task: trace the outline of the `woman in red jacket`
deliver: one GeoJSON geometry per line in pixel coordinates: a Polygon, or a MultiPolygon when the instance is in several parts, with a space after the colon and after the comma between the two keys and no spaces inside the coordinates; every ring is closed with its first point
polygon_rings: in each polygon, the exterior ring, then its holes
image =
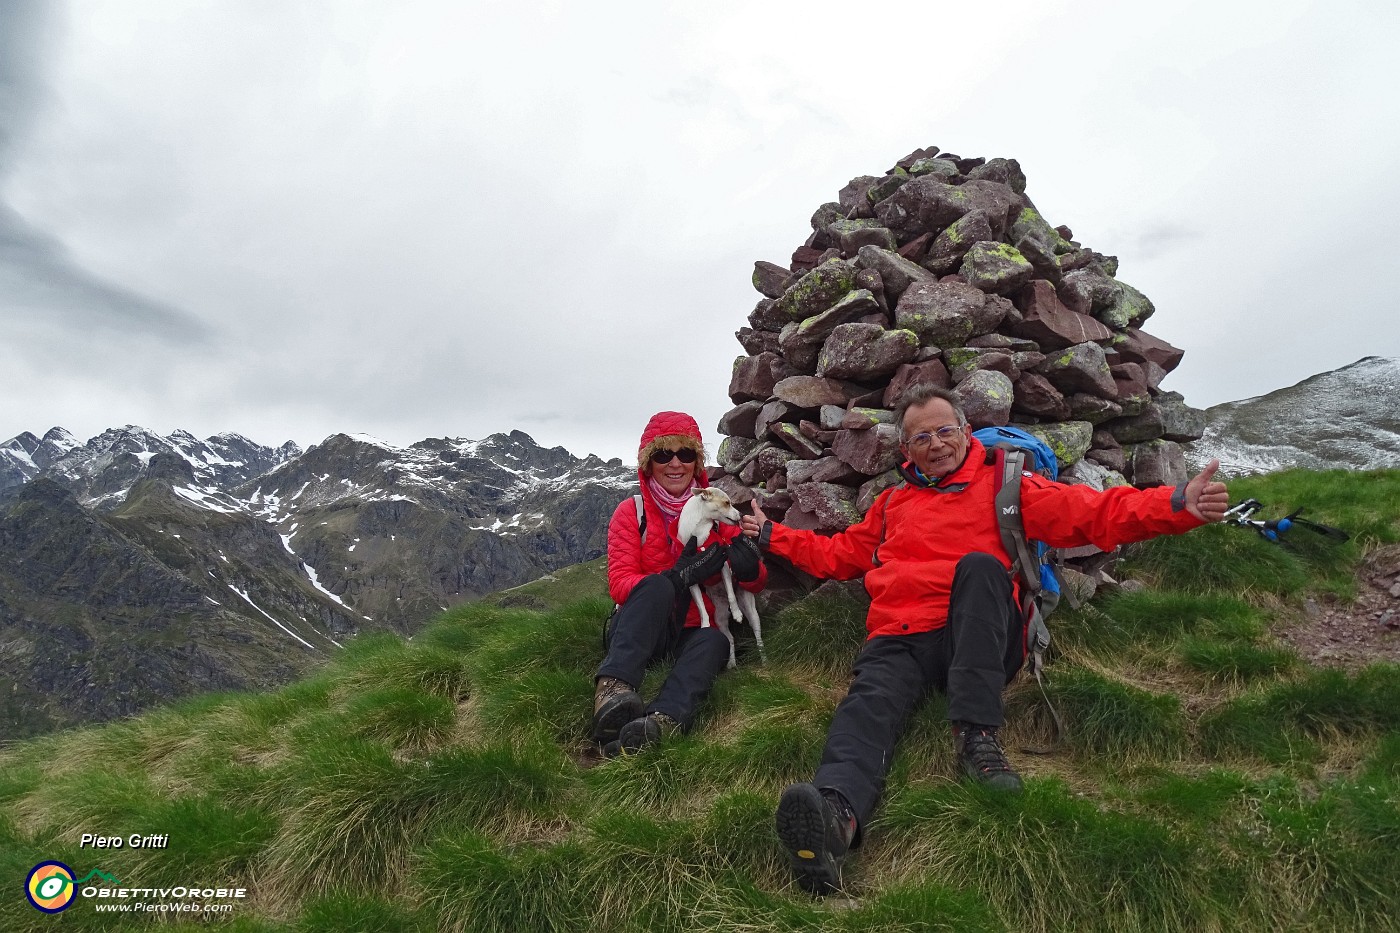
{"type": "MultiPolygon", "coordinates": [[[[595,677],[593,736],[608,754],[634,752],[674,731],[689,731],[697,707],[729,659],[729,643],[723,632],[713,627],[701,628],[698,610],[691,603],[689,586],[714,578],[727,558],[736,584],[756,593],[767,580],[757,547],[734,526],[717,524],[708,542],[677,541],[677,517],[694,489],[709,486],[699,426],[691,416],[677,412],[659,412],[651,418],[641,436],[638,453],[638,475],[644,511],[640,519],[632,496],[620,503],[610,521],[608,537],[608,578],[610,594],[618,607],[605,632],[606,653],[595,677]],[[652,703],[646,705],[636,691],[650,662],[672,655],[675,664],[652,703]]],[[[715,610],[706,597],[708,612],[715,618],[715,610]]]]}

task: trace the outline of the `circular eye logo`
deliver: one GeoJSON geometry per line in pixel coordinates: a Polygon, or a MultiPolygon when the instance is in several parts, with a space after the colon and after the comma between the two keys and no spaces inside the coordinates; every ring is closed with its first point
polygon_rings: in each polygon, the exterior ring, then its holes
{"type": "Polygon", "coordinates": [[[75,888],[73,872],[66,864],[56,861],[45,861],[35,866],[28,875],[26,882],[26,893],[29,901],[37,910],[47,913],[58,913],[70,906],[75,897],[75,888]]]}

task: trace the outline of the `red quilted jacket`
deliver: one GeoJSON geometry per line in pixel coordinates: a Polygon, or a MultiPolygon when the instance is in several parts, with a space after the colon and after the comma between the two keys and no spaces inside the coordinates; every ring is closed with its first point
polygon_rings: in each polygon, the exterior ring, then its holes
{"type": "MultiPolygon", "coordinates": [[[[994,509],[997,467],[985,463],[985,448],[974,438],[962,467],[937,485],[944,488],[967,484],[957,492],[901,484],[880,495],[861,522],[831,537],[773,524],[769,550],[792,561],[799,568],[820,578],[851,579],[862,575],[872,602],[867,618],[868,637],[907,634],[942,628],[946,623],[949,597],[957,561],[976,550],[995,556],[1009,569],[1013,563],[1003,547],[994,509]]],[[[1142,490],[1119,486],[1100,493],[1086,486],[1061,484],[1027,472],[1022,478],[1022,510],[1026,536],[1060,548],[1092,544],[1104,550],[1163,534],[1182,533],[1203,523],[1185,510],[1173,511],[1170,486],[1142,490]]]]}
{"type": "MultiPolygon", "coordinates": [[[[645,481],[645,476],[639,468],[638,477],[646,515],[646,541],[642,543],[634,501],[630,496],[618,505],[609,523],[607,568],[610,597],[620,605],[643,577],[670,569],[683,549],[683,543],[677,540],[677,522],[666,518],[654,501],[645,481]]],[[[639,451],[657,437],[678,434],[701,440],[698,424],[687,414],[661,411],[650,420],[640,439],[639,451]]],[[[738,526],[717,524],[706,544],[731,541],[740,534],[738,526]]],[[[758,579],[743,583],[736,581],[736,586],[756,593],[766,584],[767,568],[761,565],[758,579]]],[[[696,478],[701,487],[710,485],[703,463],[696,463],[696,478]]],[[[699,626],[699,610],[692,604],[689,608],[685,625],[699,626]]],[[[707,595],[705,600],[712,619],[716,613],[707,595]]],[[[709,583],[720,580],[717,574],[709,583]]]]}

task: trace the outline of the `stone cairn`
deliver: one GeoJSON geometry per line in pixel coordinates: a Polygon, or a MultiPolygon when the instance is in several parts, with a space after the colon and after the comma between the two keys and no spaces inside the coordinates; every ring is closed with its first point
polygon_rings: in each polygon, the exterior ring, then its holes
{"type": "Polygon", "coordinates": [[[1143,293],[1116,279],[1117,259],[1082,247],[1066,226],[1051,226],[1026,195],[1026,178],[1015,159],[964,158],[931,147],[908,154],[882,176],[856,177],[811,217],[813,232],[786,267],[759,260],[751,280],[763,297],[736,336],[747,354],[735,360],[729,392],[734,407],[721,418],[716,483],[740,504],[757,498],[769,516],[796,527],[834,533],[860,520],[881,490],[898,483],[899,437],[892,412],[903,390],[920,382],[957,390],[974,428],[1015,424],[1043,438],[1059,457],[1062,481],[1096,486],[1177,484],[1188,476],[1181,443],[1203,435],[1204,413],[1186,406],[1181,395],[1159,387],[1184,353],[1140,329],[1155,309],[1143,293]]]}

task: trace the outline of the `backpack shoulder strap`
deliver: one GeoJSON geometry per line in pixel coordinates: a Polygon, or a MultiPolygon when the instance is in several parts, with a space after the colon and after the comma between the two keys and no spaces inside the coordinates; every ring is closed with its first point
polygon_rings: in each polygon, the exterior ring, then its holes
{"type": "Polygon", "coordinates": [[[643,496],[640,494],[634,494],[633,499],[636,511],[641,542],[644,544],[646,539],[647,519],[645,512],[643,496]]]}
{"type": "Polygon", "coordinates": [[[1025,465],[1026,453],[1018,448],[997,444],[996,457],[999,466],[996,482],[995,505],[998,526],[1004,547],[1012,561],[1015,572],[1021,576],[1023,584],[1032,595],[1041,589],[1039,562],[1026,537],[1021,510],[1021,478],[1025,465]]]}

